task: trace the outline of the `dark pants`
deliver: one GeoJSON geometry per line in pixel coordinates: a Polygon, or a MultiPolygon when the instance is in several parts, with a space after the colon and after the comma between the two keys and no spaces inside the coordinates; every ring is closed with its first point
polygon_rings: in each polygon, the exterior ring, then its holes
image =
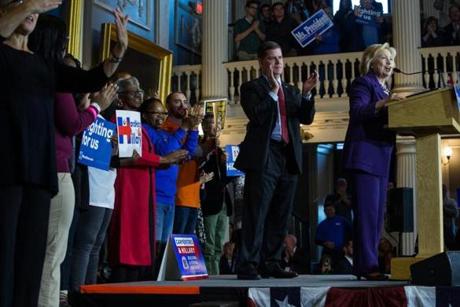
{"type": "Polygon", "coordinates": [[[354,274],[361,275],[379,271],[378,256],[378,247],[383,226],[387,190],[388,178],[377,176],[362,172],[355,172],[351,174],[352,184],[352,194],[354,215],[353,236],[353,268],[354,274]]]}
{"type": "Polygon", "coordinates": [[[93,206],[89,206],[88,210],[81,211],[72,248],[70,283],[70,289],[74,291],[79,291],[80,286],[86,284],[95,284],[97,281],[97,276],[99,260],[99,256],[102,245],[106,236],[107,229],[109,225],[113,209],[97,207],[93,206]]]}
{"type": "Polygon", "coordinates": [[[197,213],[197,208],[185,207],[179,206],[175,206],[173,233],[176,234],[194,234],[196,226],[198,211],[197,213]]]}
{"type": "Polygon", "coordinates": [[[1,186],[0,191],[0,307],[21,306],[37,306],[47,239],[49,212],[51,196],[50,192],[42,188],[27,186],[1,186]]]}
{"type": "Polygon", "coordinates": [[[272,142],[270,144],[267,162],[263,170],[259,172],[247,172],[245,175],[244,198],[244,204],[242,222],[242,228],[241,247],[239,257],[239,267],[243,268],[249,264],[256,266],[262,261],[265,263],[280,262],[283,249],[283,241],[287,231],[289,218],[291,215],[297,182],[297,176],[288,172],[287,158],[288,148],[272,142]]]}

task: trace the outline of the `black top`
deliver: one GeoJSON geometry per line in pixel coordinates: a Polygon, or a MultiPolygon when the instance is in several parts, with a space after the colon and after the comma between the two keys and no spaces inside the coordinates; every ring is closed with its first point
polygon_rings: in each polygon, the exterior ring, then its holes
{"type": "Polygon", "coordinates": [[[62,64],[46,61],[40,56],[12,48],[3,43],[4,39],[0,37],[0,129],[2,136],[2,146],[0,146],[0,185],[33,185],[42,187],[48,190],[53,194],[57,192],[57,175],[55,159],[54,120],[54,95],[56,91],[67,92],[91,92],[99,90],[107,80],[101,65],[90,71],[79,70],[62,64]]]}

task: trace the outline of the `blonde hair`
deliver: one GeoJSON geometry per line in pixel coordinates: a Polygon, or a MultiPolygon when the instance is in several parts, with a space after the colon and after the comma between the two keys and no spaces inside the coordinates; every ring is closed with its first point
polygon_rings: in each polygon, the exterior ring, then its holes
{"type": "Polygon", "coordinates": [[[374,60],[378,54],[385,50],[389,51],[393,59],[396,55],[396,49],[392,47],[387,43],[383,43],[385,44],[373,44],[367,47],[364,52],[361,60],[360,67],[360,74],[363,75],[367,74],[369,72],[371,64],[374,60]]]}

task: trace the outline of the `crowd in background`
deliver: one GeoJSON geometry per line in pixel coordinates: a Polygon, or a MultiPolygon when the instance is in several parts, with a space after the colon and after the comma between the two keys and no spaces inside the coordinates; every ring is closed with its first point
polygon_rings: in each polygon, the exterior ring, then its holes
{"type": "MultiPolygon", "coordinates": [[[[284,56],[308,55],[362,51],[368,46],[375,43],[392,42],[392,27],[391,14],[384,14],[382,3],[375,0],[360,0],[360,7],[354,7],[351,0],[340,0],[337,10],[333,9],[333,4],[331,0],[288,0],[276,2],[270,5],[259,1],[247,1],[245,7],[245,16],[237,20],[233,25],[235,47],[235,60],[256,60],[256,52],[260,44],[264,41],[274,41],[282,46],[284,56]],[[304,48],[300,46],[291,33],[293,29],[321,9],[324,10],[329,16],[335,25],[321,35],[317,35],[314,41],[304,48]],[[361,13],[360,10],[365,10],[377,12],[368,23],[363,23],[359,17],[361,13]]],[[[439,18],[434,16],[422,16],[422,28],[421,47],[452,46],[460,44],[460,3],[451,0],[448,4],[448,10],[445,22],[441,25],[439,18]]],[[[435,9],[438,1],[432,1],[435,9]]]]}
{"type": "Polygon", "coordinates": [[[281,45],[284,56],[308,55],[360,51],[372,44],[391,40],[391,22],[383,13],[382,4],[374,0],[362,0],[360,7],[352,7],[352,0],[341,0],[337,12],[333,14],[332,1],[328,0],[313,0],[309,1],[290,0],[282,2],[276,2],[271,5],[265,4],[261,5],[259,1],[246,1],[245,16],[234,23],[234,40],[237,46],[236,51],[236,59],[241,60],[256,59],[255,54],[258,47],[263,41],[274,41],[281,45]],[[292,30],[319,10],[323,10],[333,22],[334,26],[322,34],[316,36],[314,41],[303,48],[298,44],[291,33],[292,30]],[[360,9],[377,12],[368,23],[364,23],[357,17],[361,15],[360,9]],[[349,35],[356,32],[360,35],[349,35]]]}

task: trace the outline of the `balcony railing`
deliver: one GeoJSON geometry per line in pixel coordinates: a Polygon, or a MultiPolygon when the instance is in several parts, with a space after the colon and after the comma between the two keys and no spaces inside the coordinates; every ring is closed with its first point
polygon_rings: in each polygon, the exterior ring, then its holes
{"type": "MultiPolygon", "coordinates": [[[[319,74],[319,80],[315,92],[323,99],[342,97],[347,97],[348,90],[351,83],[359,74],[359,65],[362,52],[344,53],[309,56],[290,57],[284,58],[285,66],[283,80],[301,89],[303,80],[315,69],[319,74]]],[[[422,48],[421,53],[424,87],[429,88],[445,87],[458,81],[460,69],[460,49],[456,47],[438,47],[434,48],[422,48]]],[[[228,74],[228,98],[230,103],[238,103],[241,83],[259,77],[260,73],[258,60],[250,61],[229,62],[224,64],[228,74]]],[[[201,65],[183,65],[173,67],[172,90],[182,90],[192,102],[201,99],[201,65]]]]}

